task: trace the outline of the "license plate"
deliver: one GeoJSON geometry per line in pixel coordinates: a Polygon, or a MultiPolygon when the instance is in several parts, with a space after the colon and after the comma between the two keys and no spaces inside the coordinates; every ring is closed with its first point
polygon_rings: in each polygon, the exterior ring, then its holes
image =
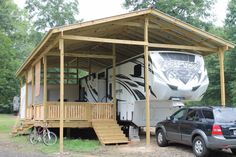
{"type": "Polygon", "coordinates": [[[236,130],[233,130],[233,134],[236,135],[236,130]]]}

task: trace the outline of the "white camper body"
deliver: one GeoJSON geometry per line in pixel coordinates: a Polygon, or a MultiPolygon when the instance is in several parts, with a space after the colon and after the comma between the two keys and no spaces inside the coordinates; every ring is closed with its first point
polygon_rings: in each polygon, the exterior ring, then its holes
{"type": "MultiPolygon", "coordinates": [[[[184,52],[168,51],[149,51],[149,74],[151,109],[151,126],[155,126],[156,123],[164,119],[183,105],[183,100],[200,100],[208,87],[209,82],[206,70],[204,66],[204,61],[201,55],[184,52]]],[[[140,127],[145,126],[145,98],[144,63],[144,58],[142,54],[117,64],[116,67],[116,87],[117,111],[118,121],[122,122],[126,122],[135,126],[140,127]]],[[[112,67],[108,67],[95,74],[91,74],[91,75],[80,79],[80,101],[97,102],[107,102],[112,101],[112,67]]]]}

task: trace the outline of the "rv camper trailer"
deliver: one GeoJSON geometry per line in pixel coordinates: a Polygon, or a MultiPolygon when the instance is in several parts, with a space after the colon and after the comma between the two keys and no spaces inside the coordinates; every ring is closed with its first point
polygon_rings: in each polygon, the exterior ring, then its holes
{"type": "MultiPolygon", "coordinates": [[[[157,122],[162,120],[175,111],[180,107],[184,105],[184,100],[201,100],[208,86],[209,82],[207,72],[204,65],[204,60],[201,55],[184,52],[170,51],[149,51],[149,66],[150,98],[151,102],[150,103],[151,113],[150,118],[151,122],[150,123],[153,127],[157,122]]],[[[116,87],[117,109],[117,119],[119,123],[129,127],[129,136],[134,136],[135,131],[137,135],[137,131],[139,127],[145,127],[145,104],[144,57],[142,54],[117,64],[116,69],[116,87]]],[[[108,67],[96,73],[92,74],[80,79],[80,101],[91,102],[108,102],[112,101],[112,67],[108,67]]]]}

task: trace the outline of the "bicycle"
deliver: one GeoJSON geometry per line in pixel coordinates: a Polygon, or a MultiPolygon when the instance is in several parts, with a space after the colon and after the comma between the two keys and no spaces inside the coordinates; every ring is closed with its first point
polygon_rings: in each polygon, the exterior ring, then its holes
{"type": "Polygon", "coordinates": [[[46,126],[44,127],[34,127],[34,128],[29,135],[29,139],[30,143],[35,145],[36,144],[39,142],[43,141],[44,144],[48,146],[54,145],[57,141],[57,137],[55,133],[51,132],[48,128],[46,123],[46,126]]]}

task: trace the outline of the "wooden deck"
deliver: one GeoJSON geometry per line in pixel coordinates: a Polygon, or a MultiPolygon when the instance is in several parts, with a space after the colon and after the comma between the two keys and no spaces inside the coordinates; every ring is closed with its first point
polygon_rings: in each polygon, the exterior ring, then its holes
{"type": "MultiPolygon", "coordinates": [[[[108,144],[113,144],[128,143],[128,140],[123,133],[120,127],[117,123],[115,119],[114,112],[114,107],[113,103],[100,103],[78,102],[64,102],[64,128],[93,128],[98,138],[103,145],[108,144]]],[[[16,128],[13,133],[16,134],[20,131],[25,127],[41,126],[44,127],[47,123],[49,128],[60,128],[59,118],[60,120],[60,102],[47,102],[46,105],[40,104],[31,106],[26,109],[26,117],[25,122],[30,122],[31,125],[29,126],[23,123],[23,124],[20,128],[16,128]]]]}

